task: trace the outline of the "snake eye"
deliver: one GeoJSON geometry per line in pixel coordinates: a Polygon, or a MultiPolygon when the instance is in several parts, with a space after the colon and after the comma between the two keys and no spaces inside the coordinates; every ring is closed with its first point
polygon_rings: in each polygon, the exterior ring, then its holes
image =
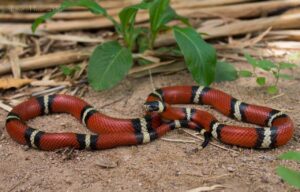
{"type": "Polygon", "coordinates": [[[146,102],[144,105],[146,111],[149,112],[163,112],[165,110],[165,106],[162,102],[158,101],[154,101],[150,102],[146,102]]]}

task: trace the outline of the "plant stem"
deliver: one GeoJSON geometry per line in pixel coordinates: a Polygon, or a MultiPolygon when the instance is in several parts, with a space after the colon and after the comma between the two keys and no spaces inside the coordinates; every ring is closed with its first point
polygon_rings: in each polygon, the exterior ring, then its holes
{"type": "Polygon", "coordinates": [[[252,65],[253,75],[255,77],[257,77],[256,71],[256,67],[252,65]]]}
{"type": "Polygon", "coordinates": [[[120,25],[111,15],[105,14],[104,16],[111,21],[114,25],[115,30],[119,35],[123,35],[122,34],[120,30],[120,25]]]}
{"type": "Polygon", "coordinates": [[[151,33],[150,31],[150,39],[149,43],[149,47],[152,51],[154,48],[154,44],[157,34],[158,33],[151,33]]]}
{"type": "Polygon", "coordinates": [[[281,67],[277,66],[277,75],[275,77],[276,79],[275,84],[276,88],[279,81],[279,78],[280,68],[281,67]]]}

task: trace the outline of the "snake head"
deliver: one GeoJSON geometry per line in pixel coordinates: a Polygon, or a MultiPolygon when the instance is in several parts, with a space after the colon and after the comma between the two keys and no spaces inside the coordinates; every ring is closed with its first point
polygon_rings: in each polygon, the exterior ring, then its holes
{"type": "Polygon", "coordinates": [[[161,113],[161,112],[165,111],[166,107],[165,104],[160,101],[150,101],[152,102],[148,102],[144,103],[144,107],[147,112],[157,112],[161,113]]]}

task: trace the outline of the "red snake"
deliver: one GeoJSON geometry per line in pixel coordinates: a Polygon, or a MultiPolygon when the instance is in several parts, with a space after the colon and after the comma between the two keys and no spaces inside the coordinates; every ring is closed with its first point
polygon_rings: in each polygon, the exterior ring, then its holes
{"type": "Polygon", "coordinates": [[[145,104],[144,104],[148,114],[141,118],[131,119],[119,119],[107,116],[99,112],[84,101],[74,96],[62,95],[51,95],[38,97],[34,97],[14,107],[7,117],[6,122],[6,128],[9,135],[16,141],[21,144],[25,144],[31,147],[43,150],[52,150],[67,147],[72,147],[78,149],[88,149],[92,150],[112,148],[117,146],[132,145],[147,143],[162,136],[172,129],[182,127],[186,127],[200,132],[205,135],[205,140],[202,144],[202,148],[208,144],[211,136],[220,141],[227,144],[250,148],[272,148],[284,145],[291,139],[294,129],[292,120],[287,115],[280,111],[266,107],[244,103],[219,90],[207,87],[197,86],[175,86],[158,89],[149,95],[145,104]],[[54,113],[69,113],[80,121],[90,130],[97,134],[59,133],[49,133],[32,128],[25,124],[26,121],[35,117],[54,113]],[[218,122],[214,116],[207,112],[191,108],[182,108],[169,106],[172,104],[202,104],[209,105],[226,116],[245,122],[258,125],[258,127],[246,127],[227,125],[218,122]]]}

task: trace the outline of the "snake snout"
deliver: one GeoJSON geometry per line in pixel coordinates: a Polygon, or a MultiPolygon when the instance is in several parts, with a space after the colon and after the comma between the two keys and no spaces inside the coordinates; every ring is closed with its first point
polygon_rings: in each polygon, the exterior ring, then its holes
{"type": "Polygon", "coordinates": [[[150,101],[152,102],[148,102],[144,103],[145,110],[148,112],[163,112],[165,110],[165,106],[162,102],[158,101],[150,101]]]}

